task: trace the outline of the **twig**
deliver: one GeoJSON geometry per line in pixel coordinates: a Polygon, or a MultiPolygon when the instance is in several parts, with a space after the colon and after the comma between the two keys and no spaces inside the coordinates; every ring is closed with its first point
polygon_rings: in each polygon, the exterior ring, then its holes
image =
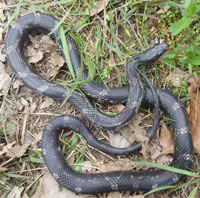
{"type": "Polygon", "coordinates": [[[21,140],[22,145],[24,142],[25,137],[26,125],[28,116],[29,108],[30,107],[26,106],[25,107],[24,113],[25,113],[22,125],[21,140]]]}
{"type": "MultiPolygon", "coordinates": [[[[122,40],[118,37],[116,37],[116,38],[123,47],[125,47],[125,46],[122,40]]],[[[98,14],[97,17],[102,24],[104,24],[104,23],[98,14]]],[[[111,31],[109,27],[107,25],[107,30],[110,32],[111,31]]]]}
{"type": "MultiPolygon", "coordinates": [[[[132,16],[129,16],[127,20],[128,24],[129,24],[131,29],[133,32],[135,36],[138,41],[138,42],[143,49],[144,49],[144,47],[142,43],[137,35],[137,34],[132,25],[130,21],[129,22],[129,18],[132,16]]],[[[123,10],[122,9],[122,13],[125,14],[123,10]]]]}
{"type": "Polygon", "coordinates": [[[25,193],[34,185],[36,181],[40,179],[40,177],[42,177],[47,171],[48,170],[45,171],[38,176],[36,178],[26,189],[24,193],[25,193]]]}

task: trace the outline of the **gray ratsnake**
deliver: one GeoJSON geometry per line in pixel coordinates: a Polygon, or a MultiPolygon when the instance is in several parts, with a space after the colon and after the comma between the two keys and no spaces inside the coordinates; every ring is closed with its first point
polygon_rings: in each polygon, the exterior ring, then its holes
{"type": "MultiPolygon", "coordinates": [[[[95,109],[93,103],[84,97],[79,92],[74,91],[68,101],[91,123],[104,129],[113,130],[122,127],[130,122],[136,114],[140,106],[147,106],[154,107],[155,119],[152,128],[149,130],[148,137],[152,138],[159,124],[160,107],[166,115],[173,120],[172,124],[175,140],[175,152],[173,161],[170,166],[182,169],[187,169],[191,167],[193,162],[193,148],[191,136],[190,126],[187,113],[184,107],[174,95],[164,90],[153,87],[147,78],[143,75],[149,86],[143,86],[139,75],[142,73],[138,70],[138,66],[152,63],[158,59],[168,48],[168,44],[164,43],[156,46],[134,56],[128,61],[126,69],[129,87],[107,88],[93,81],[82,85],[80,87],[88,97],[105,104],[113,104],[126,103],[125,109],[116,116],[107,116],[95,109]]],[[[59,150],[59,146],[58,137],[62,129],[70,129],[75,131],[83,136],[91,146],[109,154],[128,154],[134,151],[141,149],[141,142],[126,148],[116,148],[103,143],[99,142],[80,119],[70,116],[63,115],[53,119],[44,129],[42,140],[42,148],[47,167],[53,176],[60,185],[74,192],[86,194],[93,194],[116,191],[133,190],[149,190],[160,186],[176,184],[184,175],[164,170],[124,171],[116,171],[103,173],[89,174],[85,174],[74,171],[66,162],[59,150]]],[[[28,65],[24,55],[24,50],[29,40],[29,35],[33,35],[41,33],[47,34],[52,31],[58,22],[55,18],[49,15],[40,13],[33,13],[22,17],[15,22],[10,29],[7,35],[6,42],[6,52],[9,63],[19,78],[29,87],[40,94],[57,99],[64,99],[71,89],[58,84],[52,83],[40,77],[35,70],[28,65]]],[[[78,75],[81,65],[80,55],[76,45],[69,33],[65,33],[68,44],[69,52],[76,76],[78,75]]],[[[52,35],[62,50],[62,45],[60,39],[59,27],[52,35]]],[[[87,71],[83,71],[82,80],[87,79],[87,71]]]]}

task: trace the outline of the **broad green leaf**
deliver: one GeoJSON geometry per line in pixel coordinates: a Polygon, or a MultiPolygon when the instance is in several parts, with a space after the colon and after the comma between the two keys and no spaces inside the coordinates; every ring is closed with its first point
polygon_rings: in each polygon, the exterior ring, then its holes
{"type": "Polygon", "coordinates": [[[174,2],[175,1],[167,1],[168,5],[172,7],[179,8],[184,8],[183,4],[179,4],[174,2]]]}
{"type": "Polygon", "coordinates": [[[195,4],[189,4],[191,5],[187,8],[187,12],[188,16],[194,16],[196,12],[197,8],[197,5],[195,4]]]}
{"type": "Polygon", "coordinates": [[[177,52],[170,52],[166,54],[165,53],[164,58],[166,58],[173,59],[177,54],[177,52]]]}
{"type": "Polygon", "coordinates": [[[192,23],[194,19],[189,17],[182,17],[179,21],[175,22],[169,29],[171,33],[172,31],[172,35],[176,35],[180,33],[181,31],[187,27],[192,23]]]}
{"type": "Polygon", "coordinates": [[[200,66],[200,56],[195,56],[197,57],[192,57],[194,58],[190,59],[190,63],[193,65],[195,65],[200,66]]]}
{"type": "Polygon", "coordinates": [[[191,5],[192,1],[193,0],[185,0],[182,2],[184,2],[183,6],[184,4],[184,8],[187,8],[191,5]]]}

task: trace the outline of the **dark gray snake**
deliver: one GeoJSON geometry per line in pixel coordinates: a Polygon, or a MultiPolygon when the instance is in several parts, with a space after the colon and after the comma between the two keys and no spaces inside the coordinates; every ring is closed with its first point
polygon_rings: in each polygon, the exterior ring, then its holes
{"type": "MultiPolygon", "coordinates": [[[[91,123],[99,127],[110,130],[121,127],[130,122],[137,112],[140,105],[155,107],[155,117],[159,118],[158,97],[160,102],[160,106],[164,113],[174,120],[172,124],[175,140],[175,152],[174,159],[171,166],[178,168],[187,169],[192,166],[193,158],[193,150],[190,127],[187,114],[183,105],[179,103],[176,97],[167,91],[160,89],[154,90],[151,85],[143,88],[139,75],[138,66],[154,62],[167,50],[167,44],[161,44],[132,57],[127,66],[127,76],[129,84],[129,88],[125,87],[121,88],[111,88],[108,90],[103,86],[94,82],[82,85],[81,88],[88,96],[101,102],[116,104],[126,102],[126,107],[122,112],[115,116],[106,116],[95,109],[91,102],[77,92],[73,92],[68,101],[82,113],[84,117],[91,123]]],[[[88,143],[92,146],[104,152],[112,154],[127,154],[141,148],[141,142],[128,148],[116,148],[99,142],[84,124],[82,121],[72,116],[67,116],[63,115],[55,118],[47,125],[43,133],[42,144],[44,157],[49,170],[58,183],[64,187],[75,192],[88,194],[92,194],[115,191],[130,190],[149,190],[161,186],[174,184],[181,179],[183,175],[163,170],[145,171],[120,171],[92,174],[84,174],[76,172],[69,167],[59,150],[58,136],[62,129],[66,128],[71,129],[84,136],[88,143]]],[[[24,16],[17,20],[9,30],[6,41],[6,51],[9,62],[11,66],[19,78],[28,86],[32,89],[42,94],[53,98],[64,99],[69,92],[70,88],[49,82],[41,78],[33,69],[28,66],[24,56],[24,49],[29,39],[28,34],[50,33],[58,22],[55,18],[45,14],[36,13],[24,16]]],[[[76,75],[80,70],[80,55],[74,42],[69,33],[66,36],[68,43],[69,52],[76,75]]],[[[158,125],[158,121],[156,118],[149,132],[148,137],[152,137],[158,125]]],[[[52,34],[62,49],[59,37],[59,29],[52,34]]],[[[87,78],[87,72],[83,72],[82,80],[87,78]]]]}

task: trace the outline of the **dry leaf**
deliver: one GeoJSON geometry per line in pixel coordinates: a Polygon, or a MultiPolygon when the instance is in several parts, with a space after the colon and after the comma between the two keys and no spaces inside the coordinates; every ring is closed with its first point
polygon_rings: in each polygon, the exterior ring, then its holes
{"type": "Polygon", "coordinates": [[[30,56],[29,62],[32,63],[38,63],[41,59],[42,61],[43,56],[43,52],[39,51],[35,51],[37,52],[31,57],[30,56]]]}
{"type": "Polygon", "coordinates": [[[160,145],[164,148],[162,149],[166,151],[167,150],[170,152],[167,154],[173,154],[174,152],[174,136],[172,132],[168,130],[165,124],[163,122],[160,135],[160,145]]]}
{"type": "Polygon", "coordinates": [[[56,66],[59,66],[57,70],[56,68],[56,72],[54,72],[54,74],[64,65],[65,61],[63,57],[64,56],[62,56],[57,53],[53,53],[50,60],[51,63],[56,66]]]}
{"type": "Polygon", "coordinates": [[[7,198],[28,198],[27,194],[25,193],[23,196],[21,195],[24,189],[24,187],[20,187],[20,188],[16,186],[14,186],[11,192],[8,194],[7,198]]]}
{"type": "Polygon", "coordinates": [[[181,82],[181,79],[185,81],[190,81],[190,75],[177,69],[176,69],[174,70],[172,71],[174,72],[170,72],[166,79],[168,81],[172,81],[174,86],[180,86],[181,82]]]}
{"type": "Polygon", "coordinates": [[[0,173],[3,172],[5,172],[7,169],[8,171],[8,169],[0,166],[0,173]]]}
{"type": "Polygon", "coordinates": [[[172,132],[173,131],[169,131],[164,123],[163,122],[160,134],[160,145],[163,147],[162,152],[157,152],[151,157],[154,159],[155,159],[162,155],[169,154],[173,154],[174,152],[174,136],[172,132]]]}
{"type": "Polygon", "coordinates": [[[4,52],[2,54],[2,50],[3,48],[1,46],[0,51],[0,62],[4,63],[6,60],[6,56],[4,52]]]}
{"type": "MultiPolygon", "coordinates": [[[[38,186],[35,193],[32,197],[33,198],[39,198],[37,197],[44,198],[79,198],[85,198],[88,196],[80,195],[76,195],[75,193],[68,190],[64,188],[60,188],[60,186],[59,185],[51,175],[48,171],[47,173],[45,173],[43,177],[40,181],[41,183],[42,181],[42,188],[41,190],[41,185],[38,185],[38,186]]],[[[89,198],[94,198],[97,196],[92,196],[89,198]]]]}
{"type": "Polygon", "coordinates": [[[30,144],[31,143],[24,143],[26,144],[21,145],[23,146],[17,145],[8,150],[9,151],[5,154],[8,156],[13,158],[17,157],[16,158],[23,156],[30,144]]]}
{"type": "Polygon", "coordinates": [[[90,16],[93,16],[99,13],[100,12],[108,5],[109,1],[110,0],[102,0],[98,2],[97,1],[96,5],[92,6],[92,7],[90,11],[90,16]]]}
{"type": "Polygon", "coordinates": [[[85,172],[90,172],[92,168],[92,163],[89,161],[86,161],[82,162],[81,166],[82,164],[82,171],[85,172]]]}
{"type": "Polygon", "coordinates": [[[121,104],[117,105],[117,107],[118,113],[122,112],[124,110],[125,106],[121,104]]]}
{"type": "Polygon", "coordinates": [[[134,164],[133,163],[130,159],[126,158],[124,159],[120,159],[114,162],[109,161],[108,163],[101,164],[100,162],[100,165],[97,161],[97,165],[103,172],[116,171],[121,170],[125,170],[132,169],[134,164]]]}
{"type": "Polygon", "coordinates": [[[10,149],[14,146],[16,142],[15,141],[6,145],[3,145],[5,146],[1,145],[1,147],[4,146],[3,147],[0,152],[0,156],[1,156],[9,151],[9,149],[10,149]]]}
{"type": "Polygon", "coordinates": [[[199,92],[200,84],[200,78],[198,78],[195,74],[194,76],[194,80],[193,84],[189,87],[189,92],[191,105],[190,106],[190,111],[189,115],[190,123],[191,127],[192,135],[194,150],[195,153],[200,154],[200,90],[199,92]]]}
{"type": "Polygon", "coordinates": [[[19,89],[21,85],[23,85],[21,81],[17,79],[16,79],[12,84],[13,89],[17,89],[18,90],[19,89]]]}
{"type": "Polygon", "coordinates": [[[10,74],[7,74],[5,70],[5,66],[0,60],[0,95],[5,95],[7,92],[9,87],[10,81],[11,83],[11,79],[9,75],[10,74]]]}
{"type": "Polygon", "coordinates": [[[122,194],[119,192],[111,192],[113,193],[109,193],[107,197],[108,198],[122,198],[122,194]]]}
{"type": "Polygon", "coordinates": [[[22,96],[21,98],[21,102],[23,106],[28,106],[29,104],[27,100],[25,100],[22,96]]]}
{"type": "MultiPolygon", "coordinates": [[[[4,9],[0,9],[0,21],[4,22],[7,18],[6,17],[5,12],[4,14],[4,9]]],[[[0,8],[4,7],[6,5],[1,3],[0,4],[0,8]]]]}
{"type": "Polygon", "coordinates": [[[37,106],[38,105],[34,102],[32,103],[31,104],[30,109],[30,113],[32,113],[36,110],[37,106]]]}
{"type": "Polygon", "coordinates": [[[49,52],[54,52],[57,46],[51,39],[50,36],[46,35],[42,36],[42,37],[40,41],[41,44],[43,45],[44,51],[49,52]]]}
{"type": "Polygon", "coordinates": [[[114,134],[110,133],[109,134],[110,142],[113,147],[123,148],[131,146],[130,145],[130,144],[127,140],[126,138],[119,134],[112,135],[114,134]]]}
{"type": "Polygon", "coordinates": [[[0,27],[0,42],[3,41],[3,29],[4,28],[0,27]]]}
{"type": "Polygon", "coordinates": [[[40,109],[43,109],[48,107],[52,105],[54,101],[52,98],[46,98],[46,96],[43,102],[40,106],[40,109]]]}

